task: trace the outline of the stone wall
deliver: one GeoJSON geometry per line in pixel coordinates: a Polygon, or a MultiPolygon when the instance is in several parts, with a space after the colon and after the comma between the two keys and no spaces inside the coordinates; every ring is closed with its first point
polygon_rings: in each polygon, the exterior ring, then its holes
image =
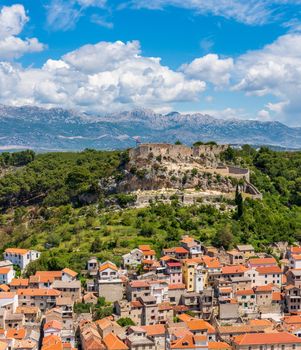
{"type": "Polygon", "coordinates": [[[155,143],[153,144],[143,144],[135,148],[129,150],[130,161],[138,158],[147,159],[152,154],[154,158],[160,156],[163,158],[168,158],[182,160],[187,160],[193,156],[193,151],[191,148],[184,145],[179,145],[155,143]]]}

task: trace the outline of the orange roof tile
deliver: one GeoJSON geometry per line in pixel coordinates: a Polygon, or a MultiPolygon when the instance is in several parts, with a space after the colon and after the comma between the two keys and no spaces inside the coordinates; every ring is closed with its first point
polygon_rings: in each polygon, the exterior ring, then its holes
{"type": "Polygon", "coordinates": [[[141,328],[142,328],[146,331],[148,336],[163,335],[165,334],[165,326],[162,324],[153,324],[155,325],[141,326],[141,328]]]}
{"type": "Polygon", "coordinates": [[[29,288],[30,289],[18,289],[17,293],[19,297],[20,296],[22,295],[27,296],[58,296],[61,294],[60,291],[54,289],[40,288],[33,289],[29,288]]]}
{"type": "Polygon", "coordinates": [[[5,249],[5,252],[11,254],[19,254],[24,255],[28,253],[29,251],[28,249],[14,248],[9,248],[5,249]]]}
{"type": "Polygon", "coordinates": [[[23,287],[27,287],[29,283],[29,279],[19,278],[14,278],[10,283],[11,288],[12,286],[17,287],[21,286],[23,287]]]}
{"type": "Polygon", "coordinates": [[[9,286],[5,284],[1,284],[0,287],[0,291],[7,292],[9,292],[10,288],[9,286]]]}
{"type": "Polygon", "coordinates": [[[281,274],[281,269],[277,266],[268,266],[266,267],[257,267],[256,270],[259,274],[281,274]]]}
{"type": "Polygon", "coordinates": [[[232,347],[228,344],[225,342],[216,342],[210,341],[212,342],[208,342],[208,349],[221,350],[225,349],[230,350],[232,347]]]}
{"type": "Polygon", "coordinates": [[[274,324],[269,320],[265,319],[251,319],[253,320],[249,320],[248,323],[251,326],[263,326],[270,327],[274,324]]]}
{"type": "Polygon", "coordinates": [[[8,299],[15,298],[13,297],[17,294],[14,292],[0,292],[0,299],[8,299]]]}
{"type": "Polygon", "coordinates": [[[71,275],[69,276],[75,277],[79,274],[78,273],[68,268],[64,268],[62,271],[63,272],[66,274],[71,275]]]}
{"type": "Polygon", "coordinates": [[[272,300],[275,301],[281,301],[282,297],[281,293],[279,292],[273,292],[272,295],[272,300]]]}
{"type": "Polygon", "coordinates": [[[140,245],[139,244],[138,249],[142,251],[147,251],[151,250],[151,249],[150,245],[140,245]]]}
{"type": "Polygon", "coordinates": [[[293,246],[295,247],[291,247],[290,250],[292,254],[301,254],[301,246],[293,246]]]}
{"type": "Polygon", "coordinates": [[[111,269],[117,271],[118,269],[116,265],[111,262],[107,262],[103,264],[99,267],[99,271],[103,271],[107,269],[111,269]]]}
{"type": "Polygon", "coordinates": [[[19,329],[11,328],[7,330],[6,337],[10,339],[24,339],[26,335],[26,329],[24,328],[19,329]]]}
{"type": "Polygon", "coordinates": [[[169,290],[181,289],[185,289],[185,284],[181,283],[177,283],[179,284],[169,284],[168,287],[169,290]]]}
{"type": "Polygon", "coordinates": [[[249,333],[241,335],[234,337],[233,342],[238,345],[258,345],[281,344],[292,344],[296,343],[301,344],[301,339],[294,335],[287,332],[281,332],[277,333],[261,333],[251,334],[249,333]]]}
{"type": "Polygon", "coordinates": [[[255,292],[272,292],[273,288],[272,285],[265,285],[263,286],[256,286],[255,288],[255,292]]]}
{"type": "Polygon", "coordinates": [[[43,329],[44,327],[44,330],[52,329],[52,328],[60,330],[62,330],[62,325],[59,321],[55,320],[51,320],[51,321],[45,323],[43,329]]]}
{"type": "Polygon", "coordinates": [[[4,275],[8,274],[11,270],[11,268],[7,267],[4,267],[0,268],[0,274],[4,275]]]}
{"type": "Polygon", "coordinates": [[[171,342],[171,344],[170,348],[173,349],[188,349],[195,348],[195,343],[193,335],[186,333],[183,338],[180,338],[176,340],[171,342]]]}
{"type": "Polygon", "coordinates": [[[236,293],[237,296],[244,295],[250,295],[255,294],[253,289],[249,289],[245,290],[237,290],[236,293]]]}
{"type": "Polygon", "coordinates": [[[130,282],[130,286],[133,288],[144,288],[149,287],[149,282],[145,280],[134,280],[130,282]]]}
{"type": "Polygon", "coordinates": [[[207,330],[208,333],[215,333],[215,328],[210,324],[208,322],[201,319],[193,319],[185,322],[189,330],[193,331],[196,330],[207,330]]]}
{"type": "Polygon", "coordinates": [[[287,316],[283,318],[283,322],[287,324],[301,324],[301,316],[299,315],[295,315],[291,316],[287,316]]]}
{"type": "Polygon", "coordinates": [[[120,339],[120,338],[113,333],[108,333],[103,339],[106,346],[108,350],[127,350],[128,348],[120,339]]]}
{"type": "Polygon", "coordinates": [[[217,258],[208,256],[203,256],[202,259],[205,265],[209,268],[220,268],[221,266],[219,260],[217,258]]]}
{"type": "Polygon", "coordinates": [[[259,266],[272,265],[276,265],[277,267],[277,263],[276,259],[272,257],[267,257],[269,258],[253,258],[249,259],[249,264],[252,266],[259,266]]]}
{"type": "Polygon", "coordinates": [[[223,266],[222,269],[222,273],[225,274],[238,274],[243,273],[248,270],[247,269],[244,265],[229,265],[227,266],[223,266]]]}

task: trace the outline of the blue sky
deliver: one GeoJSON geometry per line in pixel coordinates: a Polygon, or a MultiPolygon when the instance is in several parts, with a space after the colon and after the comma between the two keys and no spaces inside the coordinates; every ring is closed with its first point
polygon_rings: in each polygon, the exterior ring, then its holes
{"type": "Polygon", "coordinates": [[[301,126],[300,101],[299,97],[301,85],[301,0],[140,0],[74,0],[12,1],[2,0],[0,7],[0,103],[17,105],[30,104],[48,107],[65,107],[96,113],[103,113],[140,107],[150,108],[163,113],[172,110],[187,112],[197,111],[209,113],[220,118],[245,118],[265,120],[279,120],[291,125],[301,126]]]}

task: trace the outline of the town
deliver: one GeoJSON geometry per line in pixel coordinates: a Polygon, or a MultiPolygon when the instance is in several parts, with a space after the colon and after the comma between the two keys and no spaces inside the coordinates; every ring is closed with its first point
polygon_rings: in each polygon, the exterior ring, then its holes
{"type": "Polygon", "coordinates": [[[88,260],[86,270],[77,273],[67,267],[60,271],[38,271],[26,278],[22,275],[29,263],[40,258],[40,252],[17,248],[7,248],[0,263],[0,349],[60,350],[71,349],[96,350],[150,350],[211,349],[226,350],[301,349],[301,247],[280,243],[274,244],[271,254],[256,252],[251,245],[238,245],[230,251],[207,246],[190,236],[184,235],[177,246],[165,249],[161,252],[154,251],[150,245],[141,245],[122,256],[122,267],[108,261],[99,262],[94,256],[88,260]]]}

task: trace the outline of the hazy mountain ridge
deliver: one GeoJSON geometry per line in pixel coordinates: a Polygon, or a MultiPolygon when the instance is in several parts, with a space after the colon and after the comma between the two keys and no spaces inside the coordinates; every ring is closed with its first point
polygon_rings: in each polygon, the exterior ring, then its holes
{"type": "Polygon", "coordinates": [[[265,144],[291,148],[301,148],[301,128],[289,127],[279,122],[263,122],[252,120],[242,120],[234,119],[228,120],[220,119],[198,113],[192,114],[182,114],[174,112],[163,115],[147,109],[141,109],[109,114],[102,116],[97,116],[59,108],[47,109],[29,106],[17,107],[0,105],[0,149],[7,148],[32,148],[36,150],[78,150],[86,148],[111,149],[130,147],[135,145],[135,137],[139,136],[142,142],[173,142],[179,140],[188,144],[200,140],[205,141],[214,140],[221,143],[242,144],[246,143],[259,145],[265,144]]]}

